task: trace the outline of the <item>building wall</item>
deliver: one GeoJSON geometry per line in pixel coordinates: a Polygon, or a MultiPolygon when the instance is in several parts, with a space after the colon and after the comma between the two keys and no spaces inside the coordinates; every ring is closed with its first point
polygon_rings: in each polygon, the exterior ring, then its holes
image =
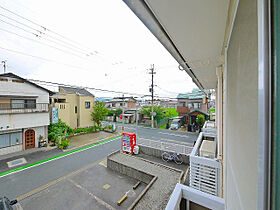
{"type": "Polygon", "coordinates": [[[226,138],[225,142],[226,146],[226,190],[225,194],[226,204],[226,209],[257,209],[258,163],[258,97],[257,93],[258,89],[258,65],[257,54],[258,50],[257,29],[257,1],[251,0],[239,1],[239,4],[227,55],[226,86],[227,84],[226,101],[226,138]]]}
{"type": "Polygon", "coordinates": [[[60,119],[68,125],[73,128],[84,127],[91,126],[95,125],[91,119],[91,113],[93,109],[94,99],[94,97],[88,96],[79,96],[75,94],[71,94],[63,93],[66,95],[62,97],[66,99],[66,103],[55,103],[54,106],[58,108],[58,112],[59,118],[60,119]],[[85,101],[90,102],[90,108],[88,109],[85,108],[85,101]],[[77,113],[75,113],[75,107],[77,107],[77,113]]]}
{"type": "Polygon", "coordinates": [[[41,113],[30,113],[10,114],[6,114],[0,115],[0,127],[4,127],[3,128],[1,131],[17,129],[26,128],[32,127],[45,126],[49,125],[49,114],[48,112],[45,112],[41,113]],[[8,125],[8,129],[7,127],[8,125]]]}
{"type": "Polygon", "coordinates": [[[91,119],[91,114],[93,110],[94,101],[94,97],[88,96],[80,96],[79,99],[79,127],[83,127],[92,126],[94,125],[94,123],[91,119]],[[90,108],[86,109],[85,106],[85,102],[90,102],[90,108]]]}
{"type": "Polygon", "coordinates": [[[8,82],[4,81],[0,81],[0,96],[32,96],[37,97],[36,99],[36,103],[49,103],[49,93],[46,91],[35,86],[25,82],[25,83],[12,82],[12,81],[14,79],[6,77],[9,81],[8,82]]]}

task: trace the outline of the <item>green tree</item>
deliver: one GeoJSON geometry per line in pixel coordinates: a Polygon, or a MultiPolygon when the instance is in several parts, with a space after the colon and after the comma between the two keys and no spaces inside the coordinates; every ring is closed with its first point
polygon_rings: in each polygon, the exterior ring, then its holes
{"type": "Polygon", "coordinates": [[[107,116],[112,116],[116,113],[115,112],[114,110],[108,110],[107,116]]]}
{"type": "Polygon", "coordinates": [[[198,116],[197,114],[196,122],[201,128],[205,122],[205,116],[201,114],[199,114],[198,116]]]}
{"type": "Polygon", "coordinates": [[[91,113],[92,121],[93,121],[99,126],[101,125],[101,121],[105,119],[106,118],[104,117],[108,115],[108,110],[105,106],[105,103],[103,102],[96,101],[93,107],[93,112],[91,113]]]}
{"type": "Polygon", "coordinates": [[[115,115],[118,116],[120,116],[122,114],[122,110],[123,109],[119,108],[115,111],[115,115]]]}
{"type": "Polygon", "coordinates": [[[165,118],[168,119],[175,117],[179,116],[178,115],[177,110],[175,109],[166,109],[165,112],[166,110],[165,114],[165,118]]]}
{"type": "MultiPolygon", "coordinates": [[[[165,111],[164,107],[160,106],[154,106],[154,111],[156,114],[154,117],[154,119],[158,124],[160,120],[165,118],[165,111]]],[[[150,114],[152,111],[151,106],[148,107],[144,108],[143,107],[140,111],[141,114],[145,114],[147,116],[151,118],[151,114],[150,114]]]]}

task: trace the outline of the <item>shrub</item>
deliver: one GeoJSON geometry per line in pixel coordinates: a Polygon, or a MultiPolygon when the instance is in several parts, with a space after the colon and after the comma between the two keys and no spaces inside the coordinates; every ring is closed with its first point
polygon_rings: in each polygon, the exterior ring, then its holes
{"type": "Polygon", "coordinates": [[[60,149],[66,148],[70,145],[70,141],[66,139],[63,139],[61,142],[61,144],[59,144],[59,148],[62,148],[60,149]]]}

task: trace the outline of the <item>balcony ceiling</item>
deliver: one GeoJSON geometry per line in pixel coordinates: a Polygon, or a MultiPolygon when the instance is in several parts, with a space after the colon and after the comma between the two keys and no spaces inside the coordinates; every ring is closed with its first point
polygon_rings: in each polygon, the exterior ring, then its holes
{"type": "Polygon", "coordinates": [[[216,67],[222,63],[221,55],[225,34],[228,8],[229,0],[144,0],[123,0],[159,40],[180,64],[186,69],[188,74],[193,78],[195,83],[202,89],[215,88],[217,83],[216,74],[216,67]],[[183,63],[187,63],[190,69],[183,63]]]}

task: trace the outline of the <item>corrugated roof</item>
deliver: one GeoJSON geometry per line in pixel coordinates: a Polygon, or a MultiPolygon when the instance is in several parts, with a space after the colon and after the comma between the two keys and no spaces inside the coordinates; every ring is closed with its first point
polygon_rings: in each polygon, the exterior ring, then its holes
{"type": "Polygon", "coordinates": [[[181,94],[183,93],[178,94],[177,99],[202,99],[204,94],[202,93],[204,92],[194,92],[196,93],[191,93],[181,94]]]}
{"type": "Polygon", "coordinates": [[[79,95],[86,96],[90,96],[94,97],[94,95],[90,93],[90,92],[85,89],[81,88],[75,88],[71,87],[59,86],[60,91],[61,89],[67,93],[73,93],[79,95]]]}

